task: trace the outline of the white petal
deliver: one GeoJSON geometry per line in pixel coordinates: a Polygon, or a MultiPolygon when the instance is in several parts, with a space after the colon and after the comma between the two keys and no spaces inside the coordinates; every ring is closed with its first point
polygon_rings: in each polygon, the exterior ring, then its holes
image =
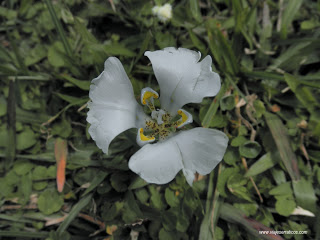
{"type": "Polygon", "coordinates": [[[177,147],[169,141],[165,141],[154,144],[148,144],[144,146],[130,158],[129,164],[129,168],[134,172],[138,174],[141,178],[150,183],[163,184],[170,182],[175,176],[182,168],[181,155],[178,147],[177,147]]]}
{"type": "Polygon", "coordinates": [[[187,131],[183,131],[175,137],[174,141],[176,141],[182,153],[183,161],[184,168],[203,175],[209,174],[216,166],[222,159],[226,150],[228,141],[228,137],[222,132],[217,130],[199,127],[187,131]]]}
{"type": "Polygon", "coordinates": [[[116,57],[109,57],[105,63],[105,69],[97,78],[93,79],[90,88],[89,96],[91,100],[88,106],[90,110],[87,114],[87,120],[91,125],[89,129],[89,132],[92,138],[100,149],[102,149],[104,153],[108,153],[108,148],[111,141],[120,133],[130,128],[135,128],[142,127],[145,117],[143,111],[136,101],[134,97],[132,85],[126,74],[121,62],[116,57]]]}
{"type": "Polygon", "coordinates": [[[182,169],[185,176],[189,184],[191,185],[194,178],[194,173],[197,172],[203,175],[210,173],[222,159],[227,147],[228,139],[226,135],[223,132],[212,129],[200,128],[195,128],[187,131],[181,132],[170,138],[162,142],[146,145],[131,157],[129,164],[130,169],[140,175],[140,177],[148,182],[153,183],[162,184],[170,182],[175,176],[178,171],[182,169]]]}
{"type": "Polygon", "coordinates": [[[183,173],[189,185],[192,186],[192,184],[194,180],[195,176],[193,171],[183,168],[183,173]]]}
{"type": "Polygon", "coordinates": [[[171,47],[161,50],[152,52],[148,51],[144,54],[150,59],[157,79],[160,86],[160,96],[161,108],[169,111],[172,115],[176,115],[178,109],[182,108],[182,106],[188,103],[200,103],[205,96],[215,96],[219,91],[221,86],[219,74],[212,72],[211,65],[212,61],[210,56],[205,57],[201,62],[198,62],[200,58],[200,53],[190,50],[182,48],[176,49],[171,47]]]}

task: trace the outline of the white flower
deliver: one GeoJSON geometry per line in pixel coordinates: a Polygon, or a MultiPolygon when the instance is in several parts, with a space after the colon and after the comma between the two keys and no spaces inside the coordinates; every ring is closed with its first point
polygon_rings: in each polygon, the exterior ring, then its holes
{"type": "Polygon", "coordinates": [[[165,22],[170,19],[172,18],[172,6],[168,3],[162,6],[157,6],[153,7],[152,11],[154,15],[158,17],[160,21],[165,22]]]}
{"type": "Polygon", "coordinates": [[[223,132],[211,129],[206,129],[200,127],[185,131],[179,131],[183,126],[192,122],[192,115],[181,108],[188,103],[200,103],[204,97],[216,95],[220,88],[220,79],[218,74],[211,71],[211,57],[207,56],[199,63],[200,53],[182,48],[177,49],[169,47],[163,50],[151,52],[147,51],[145,54],[151,61],[157,79],[160,86],[160,95],[149,87],[141,90],[141,104],[147,106],[151,112],[151,117],[145,114],[142,108],[134,98],[132,86],[119,60],[113,57],[108,58],[105,63],[105,69],[100,76],[94,79],[90,88],[90,100],[87,120],[91,125],[88,132],[96,142],[97,146],[107,153],[110,142],[120,133],[130,128],[137,128],[137,142],[142,148],[129,159],[129,168],[149,183],[164,184],[170,182],[181,169],[189,184],[192,185],[195,171],[203,175],[211,172],[222,159],[228,143],[228,138],[223,132]],[[155,109],[153,101],[159,97],[162,109],[155,109]]]}

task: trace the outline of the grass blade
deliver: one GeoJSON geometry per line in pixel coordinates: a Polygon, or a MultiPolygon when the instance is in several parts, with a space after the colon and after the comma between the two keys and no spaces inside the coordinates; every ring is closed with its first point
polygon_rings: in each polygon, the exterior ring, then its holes
{"type": "Polygon", "coordinates": [[[81,199],[78,203],[73,206],[69,214],[66,219],[62,222],[57,230],[57,233],[60,235],[68,228],[71,223],[77,216],[82,209],[87,206],[87,205],[90,201],[92,197],[92,194],[90,194],[81,199]]]}
{"type": "Polygon", "coordinates": [[[7,123],[8,139],[6,162],[5,166],[7,170],[11,167],[15,158],[16,150],[16,109],[15,88],[15,79],[9,81],[9,93],[7,105],[7,123]]]}
{"type": "Polygon", "coordinates": [[[292,20],[293,22],[294,17],[299,10],[303,2],[303,0],[291,0],[286,2],[288,3],[284,11],[283,16],[281,20],[281,31],[280,29],[281,38],[286,39],[287,37],[287,35],[288,27],[291,26],[292,20]]]}
{"type": "Polygon", "coordinates": [[[13,231],[0,231],[0,237],[20,237],[21,239],[30,238],[39,238],[43,239],[49,236],[49,233],[47,232],[31,232],[13,231]]]}
{"type": "Polygon", "coordinates": [[[206,128],[208,128],[209,127],[212,120],[216,113],[219,106],[220,100],[223,96],[226,90],[226,84],[223,84],[218,94],[214,99],[209,108],[202,122],[202,126],[206,128]]]}
{"type": "Polygon", "coordinates": [[[59,34],[63,44],[66,52],[69,57],[72,57],[72,52],[69,44],[66,37],[65,33],[59,20],[60,19],[58,19],[51,1],[49,0],[45,0],[45,2],[47,6],[50,13],[52,19],[57,30],[59,34]]]}
{"type": "Polygon", "coordinates": [[[266,112],[264,116],[265,116],[266,121],[280,154],[281,159],[283,162],[291,178],[291,179],[295,181],[300,179],[300,174],[299,169],[297,163],[297,159],[291,147],[289,138],[285,127],[282,122],[276,115],[266,112]]]}
{"type": "Polygon", "coordinates": [[[206,204],[206,212],[200,227],[200,230],[199,239],[206,240],[210,240],[215,238],[215,232],[216,226],[219,216],[220,206],[222,201],[219,197],[220,195],[215,183],[217,182],[218,176],[214,179],[214,173],[218,173],[216,175],[220,174],[223,167],[220,163],[219,165],[220,166],[216,168],[215,171],[210,174],[208,190],[206,204]]]}
{"type": "Polygon", "coordinates": [[[272,231],[272,230],[261,223],[256,221],[256,220],[248,218],[242,211],[236,208],[229,204],[225,203],[222,203],[220,209],[220,217],[226,221],[238,224],[244,227],[247,231],[258,239],[273,240],[282,240],[283,238],[277,235],[267,234],[259,234],[259,231],[272,231]]]}
{"type": "Polygon", "coordinates": [[[82,195],[83,198],[86,195],[99,185],[106,177],[109,173],[104,171],[101,171],[97,173],[97,174],[90,183],[90,185],[82,195]]]}

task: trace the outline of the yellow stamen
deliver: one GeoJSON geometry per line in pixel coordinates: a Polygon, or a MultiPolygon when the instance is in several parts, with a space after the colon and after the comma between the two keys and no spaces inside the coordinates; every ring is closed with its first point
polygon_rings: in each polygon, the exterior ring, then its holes
{"type": "Polygon", "coordinates": [[[179,127],[185,123],[188,119],[188,117],[182,110],[178,110],[178,114],[182,117],[182,120],[179,120],[179,122],[178,127],[179,127]]]}
{"type": "Polygon", "coordinates": [[[143,129],[141,128],[139,129],[140,135],[140,140],[142,141],[146,141],[155,140],[155,138],[153,137],[145,136],[143,133],[143,129]]]}
{"type": "Polygon", "coordinates": [[[158,95],[150,91],[146,91],[143,95],[142,97],[142,101],[143,105],[146,105],[148,100],[153,97],[154,98],[156,98],[157,100],[158,96],[158,95]]]}

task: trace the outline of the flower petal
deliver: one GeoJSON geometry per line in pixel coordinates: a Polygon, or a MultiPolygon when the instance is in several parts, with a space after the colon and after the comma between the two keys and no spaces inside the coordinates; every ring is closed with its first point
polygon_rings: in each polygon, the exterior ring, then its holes
{"type": "Polygon", "coordinates": [[[164,141],[153,144],[148,144],[144,146],[130,158],[129,164],[129,168],[134,172],[140,175],[141,178],[150,183],[163,184],[170,182],[175,176],[182,168],[181,156],[180,155],[179,148],[172,143],[172,141],[164,141]]]}
{"type": "Polygon", "coordinates": [[[196,128],[179,133],[165,141],[154,144],[147,144],[145,146],[132,156],[129,162],[129,168],[149,183],[164,184],[170,182],[181,169],[186,177],[188,183],[191,185],[194,178],[193,174],[197,172],[203,175],[210,173],[222,159],[227,147],[228,139],[226,135],[223,132],[211,129],[201,128],[196,128]]]}
{"type": "Polygon", "coordinates": [[[212,61],[210,56],[205,57],[201,62],[198,62],[201,56],[200,52],[197,52],[182,48],[176,49],[171,47],[161,50],[152,52],[148,51],[144,53],[150,60],[152,64],[154,72],[160,86],[160,97],[161,107],[169,112],[173,115],[177,115],[177,110],[187,103],[200,103],[205,96],[215,96],[219,91],[221,86],[219,74],[212,72],[211,65],[212,61]]]}
{"type": "Polygon", "coordinates": [[[87,114],[87,120],[91,125],[89,129],[89,132],[93,140],[96,141],[97,146],[107,154],[110,142],[120,133],[130,128],[136,128],[143,127],[143,122],[146,117],[141,107],[136,101],[134,97],[132,85],[120,61],[116,57],[111,57],[106,60],[104,67],[106,69],[96,78],[92,80],[89,96],[91,100],[88,105],[89,109],[90,109],[87,114]]]}

